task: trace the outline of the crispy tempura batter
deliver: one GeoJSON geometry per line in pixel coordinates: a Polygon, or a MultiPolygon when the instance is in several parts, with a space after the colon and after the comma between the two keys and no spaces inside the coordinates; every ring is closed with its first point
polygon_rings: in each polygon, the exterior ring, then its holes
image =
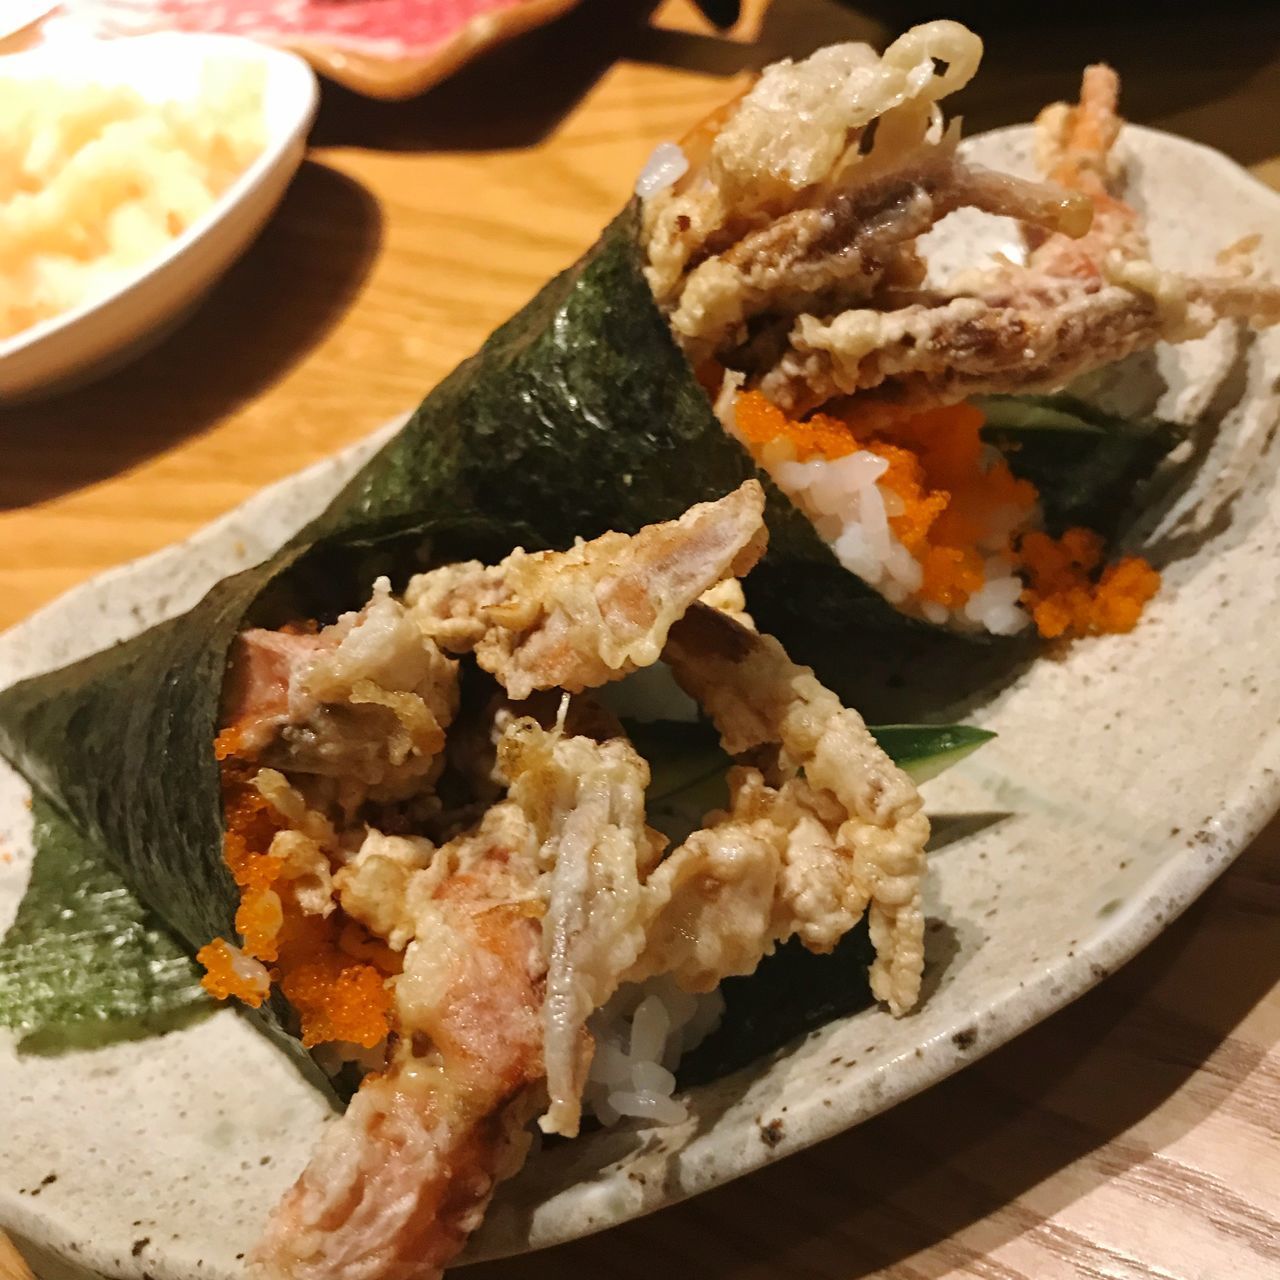
{"type": "Polygon", "coordinates": [[[856,713],[846,710],[809,670],[790,663],[780,646],[709,607],[696,605],[674,628],[665,653],[688,692],[702,699],[734,754],[777,748],[776,787],[756,768],[736,769],[731,778],[732,806],[660,861],[664,840],[645,825],[644,796],[649,769],[627,741],[565,737],[528,719],[511,722],[498,747],[500,769],[510,782],[509,803],[520,807],[540,841],[545,948],[548,966],[544,1048],[551,1105],[540,1124],[548,1131],[575,1135],[592,1048],[584,1030],[588,1018],[623,983],[669,973],[687,991],[709,991],[726,977],[749,974],[777,943],[797,935],[812,951],[829,951],[867,910],[878,957],[871,974],[874,992],[900,1014],[916,1003],[923,958],[919,887],[929,829],[914,786],[883,752],[856,713]]]}
{"type": "Polygon", "coordinates": [[[759,315],[775,325],[794,315],[868,303],[882,288],[916,287],[924,276],[914,241],[947,213],[966,205],[1079,235],[1088,226],[1088,201],[1068,192],[968,165],[955,157],[956,131],[943,132],[936,102],[969,80],[982,53],[979,39],[953,22],[935,22],[913,29],[879,58],[861,43],[832,46],[797,64],[786,61],[772,66],[722,123],[700,174],[646,202],[650,281],[695,366],[708,356],[728,354],[752,340],[747,323],[759,315]]]}
{"type": "Polygon", "coordinates": [[[608,683],[657,660],[671,623],[699,596],[725,578],[745,575],[764,552],[767,534],[763,521],[764,494],[754,479],[717,502],[697,504],[676,521],[646,527],[633,537],[612,532],[563,552],[514,552],[498,566],[458,565],[414,577],[405,593],[413,617],[423,632],[454,652],[473,651],[480,666],[495,675],[515,700],[541,689],[560,688],[573,692],[608,683]]]}
{"type": "MultiPolygon", "coordinates": [[[[260,680],[287,723],[301,689],[311,718],[367,676],[362,655],[383,675],[418,689],[421,662],[410,659],[407,625],[432,670],[443,659],[432,635],[474,650],[517,690],[540,678],[585,684],[664,656],[716,721],[728,750],[753,761],[731,771],[731,806],[664,858],[666,839],[645,824],[649,767],[623,735],[622,725],[589,698],[495,699],[491,687],[460,719],[465,776],[475,775],[490,805],[468,831],[437,846],[424,836],[378,830],[335,804],[332,820],[282,772],[258,768],[256,795],[270,806],[275,833],[266,856],[279,862],[304,918],[377,954],[380,1008],[390,1030],[380,1062],[273,1217],[255,1258],[267,1275],[302,1280],[434,1280],[478,1223],[497,1180],[515,1171],[528,1145],[520,1129],[545,1098],[544,1131],[574,1136],[594,1048],[587,1021],[625,983],[668,974],[685,991],[710,991],[725,977],[749,974],[778,943],[795,936],[813,951],[828,951],[866,911],[877,952],[872,987],[899,1014],[917,997],[921,960],[918,882],[928,828],[909,780],[888,761],[858,718],[768,639],[733,618],[743,594],[723,585],[754,562],[762,546],[762,492],[753,481],[725,499],[629,538],[615,533],[558,556],[512,556],[495,570],[470,565],[417,579],[412,617],[380,582],[370,606],[345,620],[336,642],[310,645],[311,663],[287,663],[288,680],[260,680]]],[[[264,632],[248,648],[274,662],[296,652],[264,632]]],[[[244,716],[253,682],[238,668],[232,708],[244,716]]],[[[434,777],[422,777],[413,804],[433,799],[434,777]]],[[[360,739],[365,727],[339,720],[360,739]]],[[[397,823],[416,810],[391,810],[397,823]]]]}
{"type": "Polygon", "coordinates": [[[1035,143],[1037,169],[1051,181],[1085,193],[1092,199],[1108,196],[1122,175],[1113,150],[1123,123],[1118,112],[1119,76],[1106,64],[1091,64],[1083,73],[1079,103],[1074,105],[1063,102],[1049,104],[1037,115],[1035,143]]]}
{"type": "Polygon", "coordinates": [[[1086,195],[1093,208],[1092,225],[1084,236],[1045,235],[1035,226],[1026,227],[1030,250],[1025,267],[1012,264],[959,276],[945,292],[900,292],[886,299],[887,310],[849,310],[827,321],[802,315],[790,336],[791,349],[760,382],[766,397],[795,413],[832,398],[884,386],[898,400],[926,404],[955,402],[972,395],[1056,389],[1081,374],[1163,341],[1182,341],[1204,335],[1221,317],[1237,317],[1262,326],[1280,321],[1280,288],[1242,275],[1208,279],[1185,278],[1155,268],[1138,214],[1110,190],[1121,174],[1112,149],[1119,134],[1118,77],[1110,67],[1095,65],[1085,70],[1079,107],[1054,103],[1037,118],[1037,162],[1048,179],[1086,195]]]}
{"type": "Polygon", "coordinates": [[[819,206],[852,175],[871,171],[863,163],[871,122],[887,135],[872,150],[907,152],[919,146],[937,125],[935,101],[968,83],[981,59],[981,41],[957,22],[934,22],[912,29],[879,57],[864,43],[833,45],[796,64],[787,59],[767,68],[749,92],[709,121],[710,130],[699,125],[686,142],[695,164],[673,190],[658,193],[644,204],[644,224],[649,260],[648,276],[658,301],[673,308],[690,267],[728,248],[742,236],[793,210],[819,206]]]}
{"type": "Polygon", "coordinates": [[[512,806],[502,806],[474,833],[443,848],[406,894],[415,936],[406,953],[403,973],[392,982],[401,1035],[387,1069],[364,1083],[343,1117],[328,1128],[307,1170],[275,1211],[254,1258],[267,1274],[297,1280],[387,1280],[437,1276],[479,1223],[496,1182],[522,1164],[529,1140],[523,1129],[532,1108],[531,1087],[542,1077],[541,1005],[545,970],[534,890],[538,873],[529,832],[512,806]]]}
{"type": "Polygon", "coordinates": [[[780,939],[797,932],[811,949],[828,950],[869,907],[870,930],[877,954],[871,973],[873,992],[899,1014],[916,1003],[923,966],[923,922],[920,893],[929,828],[914,784],[887,757],[856,712],[847,708],[805,668],[792,663],[775,639],[755,633],[711,609],[696,605],[672,631],[665,655],[681,685],[712,717],[726,750],[735,756],[776,745],[779,788],[771,794],[762,776],[739,775],[731,817],[771,821],[785,850],[780,939]]]}
{"type": "Polygon", "coordinates": [[[1050,276],[1096,279],[1108,252],[1117,252],[1126,260],[1148,259],[1150,249],[1137,211],[1115,195],[1125,176],[1114,149],[1123,123],[1118,113],[1119,80],[1115,71],[1102,63],[1088,66],[1083,73],[1079,105],[1055,102],[1042,110],[1035,121],[1036,168],[1048,181],[1086,196],[1093,207],[1093,222],[1086,234],[1075,239],[1063,236],[1045,236],[1028,227],[1025,234],[1032,249],[1027,265],[1032,271],[1050,276]]]}
{"type": "Polygon", "coordinates": [[[254,628],[240,634],[232,651],[223,711],[224,739],[231,754],[261,760],[281,769],[332,777],[392,795],[414,787],[432,771],[458,704],[458,664],[418,630],[403,605],[391,596],[388,580],[379,578],[368,605],[315,634],[254,628]]]}
{"type": "Polygon", "coordinates": [[[1199,337],[1224,316],[1264,325],[1280,322],[1280,287],[1250,275],[1247,262],[1224,262],[1220,276],[1184,277],[1154,267],[1136,211],[1115,195],[1118,77],[1105,65],[1087,68],[1078,107],[1055,103],[1037,120],[1038,164],[1049,186],[975,169],[955,157],[955,130],[942,130],[935,101],[969,78],[981,53],[943,23],[929,23],[908,33],[878,60],[862,46],[837,46],[803,63],[772,66],[722,123],[700,171],[647,201],[645,213],[650,282],[691,362],[718,361],[794,418],[834,399],[864,392],[919,407],[957,402],[973,394],[1055,390],[1076,376],[1157,343],[1199,337]],[[1026,262],[966,273],[941,289],[925,289],[915,240],[948,212],[963,206],[1013,216],[1025,224],[1030,251],[1026,262]],[[905,49],[943,59],[948,69],[933,80],[919,67],[901,88],[905,49]],[[721,153],[737,158],[739,133],[752,140],[762,173],[726,162],[721,153]],[[845,150],[833,147],[831,121],[843,118],[851,135],[845,150]],[[941,46],[963,49],[958,74],[941,46]],[[764,121],[777,132],[769,144],[757,136],[764,121]]]}
{"type": "Polygon", "coordinates": [[[821,207],[807,207],[787,214],[691,269],[669,321],[694,363],[739,347],[749,340],[748,322],[764,314],[774,323],[799,314],[869,303],[882,288],[912,288],[923,280],[924,268],[914,242],[944,216],[962,206],[1033,221],[1051,231],[1088,226],[1088,203],[1046,186],[964,164],[954,156],[954,136],[939,144],[919,147],[919,154],[883,174],[861,174],[858,185],[829,195],[821,207]]]}
{"type": "Polygon", "coordinates": [[[541,891],[546,904],[542,943],[548,967],[543,1018],[545,1060],[550,1106],[540,1123],[543,1130],[573,1136],[578,1132],[581,1098],[591,1060],[591,1042],[584,1029],[589,1015],[608,1000],[645,945],[646,911],[641,881],[659,858],[665,841],[645,825],[645,790],[649,781],[649,767],[626,740],[599,742],[583,737],[564,737],[528,719],[512,722],[499,745],[499,767],[510,782],[510,802],[522,808],[540,841],[539,862],[546,872],[541,891]]]}
{"type": "Polygon", "coordinates": [[[1280,322],[1280,290],[1244,281],[1184,281],[1141,262],[1104,264],[1102,270],[1114,282],[1082,288],[1026,281],[1020,292],[1010,291],[1015,282],[996,281],[979,295],[915,294],[919,300],[890,311],[852,310],[827,321],[803,315],[790,335],[790,350],[759,383],[764,396],[791,414],[803,413],[831,399],[877,388],[900,404],[921,408],[956,403],[973,395],[1057,390],[1077,376],[1164,341],[1183,341],[1204,335],[1220,318],[1238,317],[1259,325],[1280,322]]]}

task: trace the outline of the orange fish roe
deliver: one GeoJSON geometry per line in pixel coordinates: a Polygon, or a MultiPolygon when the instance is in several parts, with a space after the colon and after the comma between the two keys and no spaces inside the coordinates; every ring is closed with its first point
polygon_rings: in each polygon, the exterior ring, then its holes
{"type": "Polygon", "coordinates": [[[1005,532],[993,523],[993,517],[1003,517],[1006,523],[1022,519],[1033,510],[1039,497],[1033,484],[1015,477],[1002,459],[984,465],[985,447],[980,435],[985,416],[974,405],[960,404],[933,409],[897,420],[881,430],[884,436],[917,455],[930,492],[945,499],[942,510],[933,524],[930,541],[935,545],[972,550],[1005,532]]]}
{"type": "Polygon", "coordinates": [[[233,726],[224,729],[219,733],[214,743],[214,750],[215,758],[221,763],[237,755],[243,748],[242,731],[238,728],[233,726]]]}
{"type": "Polygon", "coordinates": [[[302,1024],[303,1044],[308,1047],[331,1041],[346,1041],[372,1048],[388,1034],[392,998],[386,986],[386,974],[377,966],[348,954],[341,946],[342,923],[337,910],[327,918],[294,911],[287,916],[281,936],[279,964],[276,971],[281,989],[298,1014],[302,1024]]]}
{"type": "Polygon", "coordinates": [[[1101,539],[1086,530],[1071,530],[1057,542],[1043,534],[1026,535],[1018,544],[1013,536],[1034,512],[1039,498],[1035,485],[1015,476],[1004,459],[992,460],[981,435],[985,415],[973,404],[942,406],[906,416],[892,406],[872,401],[856,403],[839,417],[818,413],[803,421],[792,420],[757,392],[744,392],[736,403],[736,430],[756,458],[767,466],[786,461],[834,460],[861,449],[881,457],[889,466],[877,483],[889,500],[889,524],[896,538],[920,563],[923,575],[918,598],[952,609],[960,608],[985,582],[985,557],[999,552],[1028,580],[1023,599],[1043,637],[1131,630],[1159,583],[1159,576],[1140,558],[1125,559],[1096,576],[1103,550],[1101,539]]]}
{"type": "MultiPolygon", "coordinates": [[[[278,955],[278,938],[283,922],[283,907],[280,895],[270,888],[249,887],[242,890],[241,902],[235,916],[235,927],[242,937],[245,952],[263,961],[275,961],[278,955]]],[[[260,864],[271,860],[268,854],[257,859],[260,864]]]]}
{"type": "Polygon", "coordinates": [[[1133,629],[1148,601],[1156,594],[1160,583],[1159,573],[1140,557],[1127,557],[1107,567],[1095,582],[1093,575],[1100,563],[1104,549],[1102,539],[1092,531],[1074,527],[1055,540],[1042,532],[1025,534],[1020,546],[1023,569],[1029,583],[1021,599],[1031,612],[1041,637],[1052,638],[1069,635],[1124,633],[1133,629]]]}
{"type": "Polygon", "coordinates": [[[921,561],[923,573],[919,594],[922,598],[950,608],[962,606],[972,594],[981,588],[985,579],[982,557],[975,550],[948,546],[928,546],[918,557],[921,561]]]}
{"type": "MultiPolygon", "coordinates": [[[[274,835],[286,828],[281,816],[257,790],[246,767],[232,757],[235,748],[224,731],[216,749],[223,749],[224,858],[242,895],[234,923],[243,941],[243,955],[260,962],[275,963],[270,972],[299,1015],[304,1043],[308,1047],[337,1039],[372,1047],[388,1035],[391,998],[385,984],[387,975],[398,972],[401,958],[336,909],[327,917],[303,913],[282,875],[284,859],[269,852],[274,835]]],[[[201,985],[218,999],[235,997],[257,1007],[266,993],[235,969],[236,950],[220,937],[201,949],[197,957],[206,970],[201,985]]]]}
{"type": "Polygon", "coordinates": [[[223,938],[216,938],[197,952],[197,960],[207,971],[201,979],[201,985],[211,995],[220,1000],[234,997],[255,1008],[262,1004],[268,990],[237,969],[235,950],[223,938]]]}
{"type": "Polygon", "coordinates": [[[224,859],[240,889],[268,889],[279,878],[283,860],[268,853],[273,837],[285,828],[282,818],[253,785],[250,774],[235,762],[227,762],[223,768],[224,844],[224,859]]]}
{"type": "Polygon", "coordinates": [[[904,507],[901,513],[890,517],[890,526],[898,540],[927,567],[930,534],[938,518],[947,508],[949,496],[946,492],[930,489],[919,457],[908,449],[870,440],[865,446],[888,463],[888,468],[878,482],[881,488],[897,495],[904,507]]]}
{"type": "Polygon", "coordinates": [[[758,392],[745,392],[737,398],[735,417],[738,433],[754,454],[769,462],[789,460],[806,461],[816,456],[833,459],[855,452],[861,447],[852,429],[845,423],[828,415],[816,414],[806,421],[791,420],[758,392]]]}

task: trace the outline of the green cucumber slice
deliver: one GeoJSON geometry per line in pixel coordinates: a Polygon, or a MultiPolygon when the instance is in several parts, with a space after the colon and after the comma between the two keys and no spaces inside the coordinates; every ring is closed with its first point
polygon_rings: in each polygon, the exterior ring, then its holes
{"type": "Polygon", "coordinates": [[[887,754],[918,784],[930,780],[957,763],[995,736],[994,732],[965,725],[948,725],[940,726],[899,724],[901,725],[871,726],[871,731],[887,754]]]}

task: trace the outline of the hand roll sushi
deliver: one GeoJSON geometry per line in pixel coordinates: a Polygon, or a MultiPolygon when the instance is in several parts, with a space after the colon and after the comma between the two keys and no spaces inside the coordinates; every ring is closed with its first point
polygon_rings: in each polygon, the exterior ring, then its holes
{"type": "Polygon", "coordinates": [[[1054,103],[1035,121],[1037,182],[987,170],[960,155],[958,122],[945,123],[939,104],[976,74],[983,48],[977,36],[955,22],[938,21],[915,27],[878,56],[864,44],[839,45],[768,67],[746,95],[697,128],[641,184],[646,276],[678,342],[715,400],[724,427],[808,519],[842,565],[906,615],[958,631],[1013,634],[1033,625],[1045,637],[1129,630],[1159,583],[1155,570],[1133,556],[1105,566],[1105,539],[1088,526],[1046,529],[1045,506],[1035,484],[992,442],[980,397],[1058,391],[1077,377],[1156,344],[1199,338],[1223,317],[1270,325],[1280,319],[1280,290],[1249,272],[1248,245],[1235,246],[1215,277],[1185,277],[1154,265],[1140,215],[1123,197],[1123,172],[1116,156],[1118,77],[1104,64],[1085,70],[1079,104],[1054,103]],[[1023,230],[1023,252],[938,280],[927,264],[921,238],[959,208],[1015,218],[1023,230]]]}
{"type": "MultiPolygon", "coordinates": [[[[399,595],[381,578],[366,604],[326,627],[245,628],[233,645],[215,751],[221,763],[227,865],[240,891],[235,943],[219,936],[200,949],[208,991],[259,1006],[275,984],[298,1015],[302,1041],[356,1061],[365,1078],[344,1116],[327,1130],[312,1162],[272,1218],[256,1258],[266,1275],[354,1280],[437,1276],[479,1221],[497,1180],[517,1170],[530,1144],[524,1126],[535,1115],[543,1132],[576,1136],[596,1048],[588,1021],[623,988],[660,981],[690,1006],[792,938],[814,953],[830,952],[866,914],[872,943],[871,991],[899,1015],[916,1003],[923,963],[922,878],[928,826],[915,788],[854,713],[741,615],[736,584],[765,550],[763,490],[752,480],[728,496],[634,535],[608,534],[562,553],[514,551],[498,564],[454,563],[412,577],[399,595]],[[645,820],[650,767],[594,690],[662,660],[711,720],[732,759],[727,803],[674,848],[645,820]]],[[[660,1119],[676,1111],[659,1041],[641,1087],[599,1095],[660,1119]]]]}
{"type": "Polygon", "coordinates": [[[1248,244],[1236,245],[1214,277],[1182,277],[1155,266],[1115,166],[1117,79],[1103,66],[1087,71],[1080,103],[1041,114],[1038,181],[989,172],[965,159],[938,103],[975,74],[982,46],[963,26],[938,21],[910,31],[883,54],[846,44],[767,69],[747,93],[655,158],[632,201],[583,259],[553,281],[439,386],[319,514],[267,560],[219,583],[188,612],[79,662],[0,690],[0,748],[59,823],[200,958],[207,993],[246,1006],[301,1061],[304,1047],[353,1098],[269,1223],[254,1258],[265,1275],[311,1280],[436,1277],[529,1150],[528,1122],[567,1139],[594,1117],[680,1118],[673,1068],[716,1023],[720,987],[786,954],[838,956],[855,942],[871,995],[899,1015],[918,1001],[923,963],[921,893],[928,828],[912,778],[816,674],[751,618],[931,626],[972,635],[1067,635],[1130,629],[1158,584],[1155,571],[1134,556],[1110,562],[1099,492],[1125,502],[1173,442],[1157,425],[1105,422],[1081,404],[1031,399],[1158,342],[1185,340],[1232,316],[1258,325],[1280,320],[1280,290],[1251,271],[1248,244]],[[728,771],[724,793],[677,836],[660,835],[653,774],[665,765],[616,707],[624,689],[661,663],[714,727],[728,771]],[[937,281],[922,238],[961,207],[1018,220],[1024,251],[937,281]],[[1030,419],[1072,423],[1084,457],[1067,500],[1064,458],[1008,433],[1030,419]]]}

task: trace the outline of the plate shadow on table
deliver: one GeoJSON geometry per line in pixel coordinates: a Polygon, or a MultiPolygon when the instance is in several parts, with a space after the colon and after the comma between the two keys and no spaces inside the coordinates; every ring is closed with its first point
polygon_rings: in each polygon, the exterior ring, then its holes
{"type": "Polygon", "coordinates": [[[378,203],[352,178],[309,160],[304,163],[279,209],[257,241],[178,328],[149,353],[103,378],[52,398],[5,410],[0,417],[0,445],[6,461],[0,472],[0,510],[36,504],[119,473],[220,421],[296,365],[338,323],[374,262],[383,232],[378,203]]]}
{"type": "Polygon", "coordinates": [[[775,1166],[640,1221],[550,1251],[466,1269],[467,1280],[552,1280],[570,1273],[638,1280],[666,1267],[672,1275],[698,1274],[704,1280],[857,1280],[874,1276],[934,1280],[958,1274],[988,1274],[991,1250],[1033,1231],[1041,1248],[1059,1250],[1066,1265],[1109,1274],[1107,1249],[1047,1218],[1111,1180],[1138,1170],[1194,1216],[1211,1200],[1262,1257],[1274,1256],[1277,1224],[1209,1177],[1159,1153],[1218,1109],[1253,1115],[1244,1079],[1266,1052],[1231,1033],[1280,978],[1280,937],[1271,925],[1278,888],[1273,857],[1280,830],[1275,824],[1207,896],[1137,959],[1084,998],[971,1068],[872,1121],[775,1166]],[[1130,1130],[1177,1093],[1179,1105],[1162,1113],[1158,1145],[1130,1130]],[[981,1252],[963,1238],[966,1229],[982,1221],[981,1252]],[[1019,1199],[1035,1187],[1035,1209],[1019,1199]],[[1051,1178],[1071,1165],[1071,1181],[1051,1178]]]}

